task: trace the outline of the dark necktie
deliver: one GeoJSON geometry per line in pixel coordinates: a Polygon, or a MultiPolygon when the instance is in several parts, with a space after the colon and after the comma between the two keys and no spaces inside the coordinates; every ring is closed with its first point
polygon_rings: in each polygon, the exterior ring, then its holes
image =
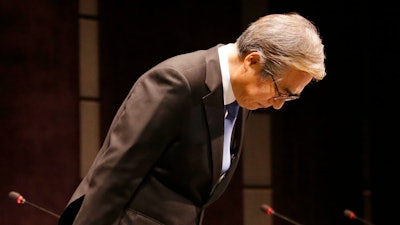
{"type": "Polygon", "coordinates": [[[225,117],[224,126],[224,145],[223,158],[222,169],[222,173],[224,173],[229,169],[231,161],[230,145],[232,132],[236,118],[238,111],[239,107],[236,101],[235,101],[227,105],[226,106],[226,110],[227,112],[225,117]]]}

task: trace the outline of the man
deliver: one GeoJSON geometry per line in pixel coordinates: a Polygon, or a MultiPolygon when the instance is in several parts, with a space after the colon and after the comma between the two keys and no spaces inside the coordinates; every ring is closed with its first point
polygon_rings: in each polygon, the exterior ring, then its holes
{"type": "Polygon", "coordinates": [[[272,14],[260,18],[249,26],[234,43],[218,45],[206,50],[201,50],[167,59],[143,74],[135,83],[115,116],[104,142],[92,166],[72,196],[59,221],[60,225],[72,224],[77,225],[114,225],[119,224],[146,225],[153,224],[182,225],[201,225],[205,209],[222,195],[228,185],[237,166],[240,157],[244,126],[250,110],[272,107],[279,110],[287,100],[296,100],[308,83],[323,79],[325,75],[324,55],[324,46],[314,25],[303,17],[295,13],[289,14],[272,14]],[[232,116],[233,122],[225,121],[225,106],[233,102],[240,106],[239,112],[232,116]],[[232,142],[231,141],[228,123],[235,123],[232,142]]]}

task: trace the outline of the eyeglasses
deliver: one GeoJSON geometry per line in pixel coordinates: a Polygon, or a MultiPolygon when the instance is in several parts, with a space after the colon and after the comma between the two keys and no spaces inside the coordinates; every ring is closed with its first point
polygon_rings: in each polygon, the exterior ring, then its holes
{"type": "Polygon", "coordinates": [[[278,93],[278,96],[274,97],[273,96],[273,100],[279,100],[290,101],[295,100],[300,98],[300,95],[298,94],[291,94],[285,95],[280,93],[276,82],[273,75],[271,77],[273,81],[274,85],[275,88],[277,93],[278,93]]]}

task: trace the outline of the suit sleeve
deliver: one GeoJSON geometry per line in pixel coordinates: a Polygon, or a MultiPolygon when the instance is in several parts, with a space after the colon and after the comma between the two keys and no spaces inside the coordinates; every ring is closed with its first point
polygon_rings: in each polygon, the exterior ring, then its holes
{"type": "Polygon", "coordinates": [[[179,131],[181,122],[186,114],[185,112],[190,104],[190,89],[187,81],[184,76],[172,69],[153,69],[142,76],[134,85],[118,111],[110,127],[107,140],[104,144],[88,177],[89,185],[80,210],[73,225],[109,225],[117,221],[125,206],[144,178],[149,173],[168,146],[174,139],[179,131]]]}

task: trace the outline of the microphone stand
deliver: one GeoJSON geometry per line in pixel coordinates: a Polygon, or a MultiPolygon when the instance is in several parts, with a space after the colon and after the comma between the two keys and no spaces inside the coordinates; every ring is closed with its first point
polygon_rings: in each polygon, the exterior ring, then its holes
{"type": "Polygon", "coordinates": [[[8,196],[12,199],[17,201],[15,202],[20,205],[25,203],[51,215],[57,218],[60,218],[60,216],[46,209],[28,201],[20,194],[17,192],[11,191],[8,196]]]}
{"type": "Polygon", "coordinates": [[[272,208],[265,204],[262,204],[260,207],[261,211],[265,213],[274,215],[295,225],[303,225],[285,216],[274,211],[272,208]]]}
{"type": "Polygon", "coordinates": [[[354,219],[358,220],[363,223],[369,225],[375,225],[373,224],[372,223],[365,220],[359,217],[352,211],[348,209],[347,209],[345,210],[344,211],[344,215],[350,219],[354,219]]]}

